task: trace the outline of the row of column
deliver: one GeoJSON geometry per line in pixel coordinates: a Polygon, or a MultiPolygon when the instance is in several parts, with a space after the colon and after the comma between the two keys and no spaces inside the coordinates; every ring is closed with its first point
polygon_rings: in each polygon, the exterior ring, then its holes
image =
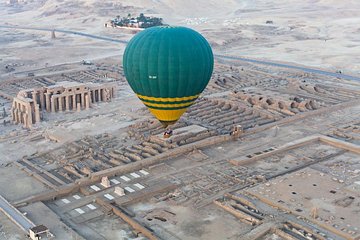
{"type": "Polygon", "coordinates": [[[89,91],[91,92],[92,100],[93,103],[97,102],[104,101],[104,98],[103,89],[97,89],[89,91]]]}
{"type": "Polygon", "coordinates": [[[76,110],[78,110],[78,103],[80,103],[80,109],[88,109],[92,103],[103,101],[108,101],[115,96],[112,88],[108,89],[109,88],[100,88],[98,89],[94,89],[87,92],[62,96],[58,94],[48,93],[42,91],[36,92],[35,90],[32,94],[32,98],[35,103],[39,102],[40,109],[49,112],[76,110]]]}
{"type": "Polygon", "coordinates": [[[25,125],[23,126],[26,127],[31,127],[32,123],[29,120],[29,114],[26,113],[21,111],[18,109],[14,109],[12,112],[12,117],[14,122],[17,123],[25,125]]]}
{"type": "Polygon", "coordinates": [[[34,103],[38,103],[38,97],[37,97],[39,94],[39,100],[40,98],[39,104],[39,108],[40,106],[41,110],[44,110],[45,109],[45,105],[44,92],[43,90],[38,91],[40,92],[34,91],[32,93],[32,98],[34,102],[34,103]]]}
{"type": "Polygon", "coordinates": [[[12,108],[12,119],[15,123],[19,123],[24,125],[24,127],[29,128],[31,128],[33,123],[34,124],[41,121],[40,114],[39,105],[34,102],[29,103],[29,102],[24,103],[22,102],[18,102],[16,98],[15,97],[14,102],[12,108]]]}
{"type": "Polygon", "coordinates": [[[50,112],[62,111],[66,111],[75,110],[79,111],[83,108],[88,109],[90,108],[90,100],[89,93],[85,93],[69,95],[68,96],[52,95],[50,98],[50,94],[47,93],[45,94],[46,98],[46,110],[50,112]]]}

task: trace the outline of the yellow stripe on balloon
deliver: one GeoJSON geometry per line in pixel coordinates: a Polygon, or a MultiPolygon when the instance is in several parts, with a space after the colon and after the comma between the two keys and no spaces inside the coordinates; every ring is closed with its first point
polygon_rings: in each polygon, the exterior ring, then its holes
{"type": "Polygon", "coordinates": [[[177,121],[183,114],[187,109],[185,107],[185,109],[167,110],[155,109],[149,108],[150,111],[158,120],[163,121],[169,121],[167,122],[173,121],[177,121]]]}
{"type": "Polygon", "coordinates": [[[145,105],[151,107],[156,107],[171,108],[182,107],[186,107],[190,106],[195,102],[193,101],[191,102],[176,104],[160,104],[154,103],[144,102],[145,105]]]}
{"type": "Polygon", "coordinates": [[[194,100],[198,98],[200,94],[195,95],[193,96],[181,97],[169,98],[153,97],[145,96],[138,94],[137,95],[138,97],[144,100],[154,101],[163,102],[172,102],[183,101],[194,100]]]}

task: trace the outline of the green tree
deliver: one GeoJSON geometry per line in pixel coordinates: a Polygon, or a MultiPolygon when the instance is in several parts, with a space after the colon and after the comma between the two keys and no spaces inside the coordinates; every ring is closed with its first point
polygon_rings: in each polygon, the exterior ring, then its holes
{"type": "Polygon", "coordinates": [[[145,22],[146,20],[146,19],[143,13],[140,13],[139,18],[138,16],[138,21],[145,22]]]}

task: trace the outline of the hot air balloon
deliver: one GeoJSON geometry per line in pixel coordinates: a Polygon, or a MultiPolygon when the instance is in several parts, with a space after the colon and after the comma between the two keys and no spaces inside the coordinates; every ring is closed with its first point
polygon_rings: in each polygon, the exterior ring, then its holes
{"type": "Polygon", "coordinates": [[[130,40],[125,50],[123,58],[123,65],[126,78],[129,84],[140,100],[147,106],[150,111],[165,127],[176,122],[186,110],[190,106],[193,104],[207,85],[211,77],[213,69],[214,61],[212,50],[206,39],[199,33],[191,29],[184,27],[162,26],[158,27],[152,27],[138,33],[130,40]]]}

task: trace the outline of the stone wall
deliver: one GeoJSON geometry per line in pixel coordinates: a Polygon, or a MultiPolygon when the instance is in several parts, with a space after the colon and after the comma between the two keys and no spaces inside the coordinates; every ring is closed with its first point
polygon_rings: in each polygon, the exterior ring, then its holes
{"type": "Polygon", "coordinates": [[[90,83],[86,84],[82,83],[64,81],[50,86],[33,89],[21,90],[13,100],[12,111],[12,118],[13,122],[22,124],[27,128],[31,128],[33,124],[41,121],[40,112],[43,111],[50,112],[75,111],[79,111],[83,109],[89,109],[91,105],[97,102],[107,102],[114,98],[115,92],[115,84],[100,84],[90,83]]]}

